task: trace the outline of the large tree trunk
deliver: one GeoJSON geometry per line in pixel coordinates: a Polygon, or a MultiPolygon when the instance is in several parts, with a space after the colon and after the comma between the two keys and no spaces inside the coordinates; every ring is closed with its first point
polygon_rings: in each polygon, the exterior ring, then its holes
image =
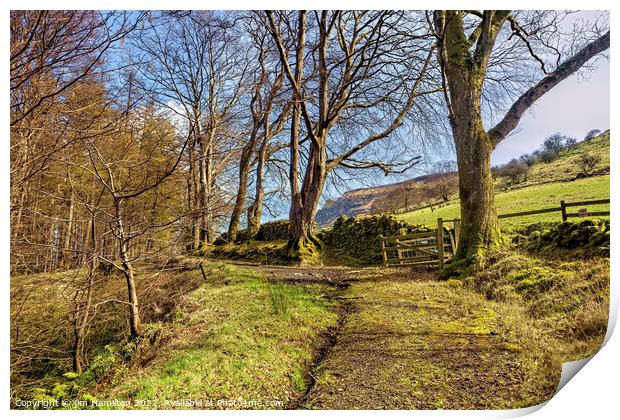
{"type": "MultiPolygon", "coordinates": [[[[302,215],[303,209],[303,205],[299,183],[299,134],[301,118],[301,102],[302,98],[299,92],[293,90],[293,97],[294,102],[292,109],[290,152],[289,178],[291,193],[291,204],[289,212],[290,236],[288,247],[292,254],[299,250],[298,239],[304,237],[303,219],[302,215]]],[[[298,36],[296,50],[296,54],[295,83],[299,86],[302,80],[303,74],[306,22],[306,11],[298,11],[298,36]]]]}
{"type": "Polygon", "coordinates": [[[494,147],[493,141],[484,128],[481,113],[481,95],[486,72],[486,68],[494,40],[506,16],[504,12],[490,13],[485,12],[484,43],[479,46],[477,55],[471,58],[469,48],[469,43],[463,29],[463,20],[462,13],[458,11],[449,11],[444,14],[436,14],[436,27],[443,36],[443,42],[439,50],[439,58],[444,70],[449,89],[449,103],[450,119],[457,155],[462,228],[455,261],[476,261],[488,250],[501,243],[502,239],[494,203],[494,190],[491,172],[490,158],[494,147]]]}
{"type": "Polygon", "coordinates": [[[301,259],[312,259],[316,258],[317,251],[321,248],[322,244],[313,232],[314,219],[317,211],[321,194],[323,190],[327,174],[326,165],[326,149],[324,139],[319,138],[316,143],[311,144],[310,154],[302,186],[300,203],[301,207],[297,208],[294,201],[291,211],[290,226],[291,231],[288,246],[290,256],[301,259]]]}
{"type": "Polygon", "coordinates": [[[235,242],[237,238],[241,216],[247,193],[247,181],[248,183],[250,153],[244,148],[240,159],[239,170],[239,183],[235,203],[232,212],[228,230],[228,240],[231,242],[235,242]]]}
{"type": "MultiPolygon", "coordinates": [[[[467,116],[461,115],[453,124],[453,130],[458,162],[459,182],[462,228],[455,260],[476,260],[487,250],[501,243],[502,238],[498,223],[494,200],[494,189],[490,161],[493,146],[489,135],[483,130],[481,117],[475,112],[471,112],[467,116]]],[[[475,107],[469,107],[470,110],[475,111],[475,107]]]]}
{"type": "Polygon", "coordinates": [[[255,124],[248,143],[243,149],[241,154],[239,166],[239,184],[236,197],[235,204],[232,211],[228,232],[228,240],[232,242],[236,241],[239,229],[240,220],[247,194],[248,177],[250,170],[250,161],[256,145],[258,126],[255,124]]]}

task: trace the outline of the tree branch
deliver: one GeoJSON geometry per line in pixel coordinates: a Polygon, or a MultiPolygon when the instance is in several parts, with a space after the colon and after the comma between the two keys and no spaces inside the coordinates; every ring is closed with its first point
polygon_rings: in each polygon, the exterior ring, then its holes
{"type": "Polygon", "coordinates": [[[537,100],[562,81],[577,71],[589,60],[596,55],[608,49],[610,45],[610,32],[608,32],[583,48],[572,57],[560,65],[557,69],[546,76],[540,82],[520,96],[508,111],[504,117],[494,128],[489,131],[490,138],[495,146],[501,142],[518,124],[524,112],[537,100]]]}
{"type": "Polygon", "coordinates": [[[434,48],[431,48],[418,77],[415,82],[409,95],[407,102],[401,111],[387,128],[381,132],[370,135],[367,138],[335,158],[328,161],[327,166],[327,170],[330,171],[359,151],[376,141],[389,136],[402,125],[407,114],[413,106],[415,99],[420,95],[417,91],[424,77],[434,52],[434,48]]]}

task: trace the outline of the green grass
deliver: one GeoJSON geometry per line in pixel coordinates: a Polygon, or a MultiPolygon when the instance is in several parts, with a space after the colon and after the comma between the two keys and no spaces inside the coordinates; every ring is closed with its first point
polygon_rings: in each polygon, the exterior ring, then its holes
{"type": "Polygon", "coordinates": [[[304,287],[270,283],[259,274],[249,269],[219,264],[218,270],[225,281],[205,285],[191,293],[186,302],[179,310],[173,323],[166,327],[167,343],[156,350],[156,359],[145,368],[133,368],[114,386],[97,396],[134,400],[154,400],[165,406],[165,401],[183,399],[224,400],[261,401],[277,400],[284,404],[272,408],[282,408],[304,389],[304,373],[313,358],[313,343],[320,333],[335,323],[337,318],[318,287],[304,287]]]}
{"type": "MultiPolygon", "coordinates": [[[[139,273],[138,279],[143,325],[143,339],[127,358],[122,352],[126,343],[126,309],[123,305],[109,304],[101,306],[87,341],[85,372],[76,378],[68,378],[64,375],[71,370],[70,348],[72,344],[71,289],[67,286],[86,273],[75,271],[14,277],[11,282],[12,340],[19,335],[20,342],[40,342],[41,350],[18,346],[13,342],[11,365],[12,398],[26,399],[56,398],[53,390],[79,383],[78,393],[83,399],[90,395],[96,399],[153,400],[161,401],[194,398],[256,401],[260,403],[275,400],[280,405],[270,408],[281,408],[304,391],[308,366],[312,363],[316,338],[338,319],[320,286],[298,286],[271,282],[253,270],[217,262],[208,262],[194,257],[182,260],[191,269],[156,276],[139,273]],[[202,260],[207,282],[197,267],[202,260]]],[[[121,276],[115,274],[106,277],[105,287],[97,288],[94,303],[109,299],[122,300],[126,294],[121,276]]]]}
{"type": "Polygon", "coordinates": [[[533,166],[528,172],[526,184],[534,184],[544,182],[560,181],[572,179],[578,175],[581,171],[577,162],[578,157],[585,153],[599,156],[601,160],[595,167],[595,171],[610,167],[610,133],[605,133],[588,141],[584,141],[579,143],[573,148],[561,152],[559,158],[548,164],[540,163],[533,166]]]}
{"type": "MultiPolygon", "coordinates": [[[[557,182],[530,186],[505,192],[496,193],[495,199],[498,215],[554,207],[559,207],[561,200],[569,202],[595,199],[610,198],[610,179],[609,175],[600,176],[580,179],[568,182],[557,182]]],[[[460,206],[457,200],[452,200],[444,206],[433,211],[427,208],[397,215],[397,217],[409,223],[432,226],[436,224],[437,218],[441,217],[445,220],[451,220],[455,218],[460,218],[460,206]]],[[[540,214],[500,220],[500,225],[506,229],[525,226],[532,223],[561,221],[561,213],[557,212],[540,214]]],[[[609,211],[609,205],[587,206],[589,211],[609,211]]],[[[579,209],[575,207],[570,210],[575,212],[579,209]]]]}
{"type": "Polygon", "coordinates": [[[504,303],[515,303],[525,308],[529,318],[535,320],[537,328],[556,341],[555,350],[565,360],[575,360],[593,355],[600,348],[607,329],[609,305],[610,267],[608,258],[598,258],[571,260],[567,261],[563,259],[563,250],[558,250],[554,258],[537,256],[515,249],[505,247],[488,255],[481,267],[475,274],[464,279],[465,284],[483,293],[488,299],[504,303]]]}
{"type": "MultiPolygon", "coordinates": [[[[605,198],[610,196],[608,175],[574,180],[582,172],[576,160],[583,154],[587,153],[599,156],[600,160],[594,171],[604,170],[610,166],[610,133],[606,132],[590,140],[581,142],[574,147],[561,152],[558,158],[550,163],[537,163],[528,170],[527,179],[516,185],[506,185],[506,180],[500,177],[495,183],[497,212],[501,214],[521,212],[551,207],[559,207],[560,199],[566,202],[605,198]]],[[[428,207],[397,215],[401,219],[413,224],[435,225],[438,217],[448,220],[461,217],[458,197],[453,197],[450,201],[431,211],[428,207]]],[[[560,212],[500,220],[501,226],[508,230],[538,222],[546,222],[561,221],[560,212]]],[[[590,211],[609,211],[609,205],[588,206],[590,211]]],[[[576,212],[578,208],[571,208],[570,212],[576,212]]]]}

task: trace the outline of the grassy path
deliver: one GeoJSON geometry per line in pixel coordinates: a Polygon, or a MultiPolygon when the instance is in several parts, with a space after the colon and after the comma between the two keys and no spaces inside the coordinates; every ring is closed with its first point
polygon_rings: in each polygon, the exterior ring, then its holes
{"type": "MultiPolygon", "coordinates": [[[[560,368],[540,354],[528,351],[526,326],[518,309],[488,301],[480,295],[464,288],[457,281],[439,282],[430,274],[408,274],[373,275],[369,273],[346,279],[346,290],[340,298],[341,323],[327,342],[328,349],[322,348],[316,365],[311,373],[310,388],[299,404],[299,408],[324,409],[468,409],[521,407],[536,404],[548,398],[555,388],[560,368]]],[[[271,274],[293,281],[292,276],[285,271],[271,274]]],[[[312,274],[319,280],[331,277],[329,273],[312,274]]],[[[310,273],[298,274],[299,278],[310,273]]]]}

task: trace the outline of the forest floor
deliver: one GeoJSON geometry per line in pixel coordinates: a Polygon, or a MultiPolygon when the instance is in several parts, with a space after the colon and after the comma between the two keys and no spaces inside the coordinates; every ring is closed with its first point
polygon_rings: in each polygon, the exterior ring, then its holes
{"type": "Polygon", "coordinates": [[[526,323],[520,309],[487,300],[480,294],[463,287],[459,281],[439,281],[434,273],[371,269],[359,270],[256,267],[270,279],[296,283],[322,283],[336,288],[330,297],[337,302],[338,324],[327,331],[315,353],[315,361],[308,375],[306,392],[289,408],[329,409],[454,409],[515,408],[533,405],[547,400],[555,389],[560,373],[560,366],[551,353],[545,353],[544,347],[532,340],[533,331],[526,323]],[[527,348],[536,344],[536,350],[527,348]]]}

